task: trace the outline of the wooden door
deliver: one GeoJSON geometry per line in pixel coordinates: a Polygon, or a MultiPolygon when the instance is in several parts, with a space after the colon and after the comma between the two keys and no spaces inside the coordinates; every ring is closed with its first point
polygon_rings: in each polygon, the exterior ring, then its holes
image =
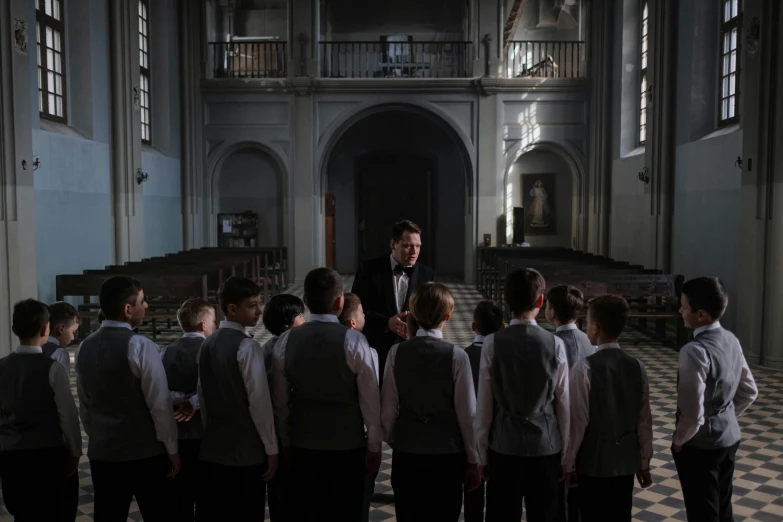
{"type": "Polygon", "coordinates": [[[335,244],[336,246],[335,227],[335,197],[333,193],[327,193],[325,197],[325,233],[326,267],[330,268],[334,268],[336,263],[335,244]]]}
{"type": "Polygon", "coordinates": [[[420,255],[420,262],[431,266],[433,261],[431,253],[434,242],[434,235],[431,226],[430,183],[433,167],[432,160],[406,153],[386,152],[364,156],[358,159],[356,165],[356,183],[358,230],[358,253],[359,261],[389,253],[390,227],[396,222],[405,219],[409,219],[423,228],[425,240],[420,255]]]}

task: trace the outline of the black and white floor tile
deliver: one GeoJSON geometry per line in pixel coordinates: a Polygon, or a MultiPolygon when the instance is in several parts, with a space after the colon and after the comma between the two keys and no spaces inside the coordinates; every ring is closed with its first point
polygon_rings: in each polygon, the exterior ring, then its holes
{"type": "MultiPolygon", "coordinates": [[[[739,450],[735,476],[733,505],[736,522],[783,522],[783,372],[754,367],[753,371],[760,391],[759,399],[741,419],[743,430],[743,441],[739,450]]],[[[674,464],[669,451],[674,416],[677,355],[673,350],[637,332],[629,331],[622,340],[626,349],[645,363],[650,381],[650,390],[654,420],[654,443],[655,455],[651,465],[655,484],[646,490],[636,489],[634,500],[634,520],[641,522],[669,522],[686,520],[682,496],[674,464]]],[[[449,285],[455,297],[456,308],[444,333],[447,340],[460,346],[467,346],[473,339],[471,327],[473,309],[481,297],[470,285],[455,283],[449,285]]],[[[391,454],[387,447],[376,487],[377,501],[372,502],[370,521],[394,521],[395,515],[390,484],[391,454]]],[[[80,465],[80,501],[78,522],[93,521],[93,494],[89,464],[85,456],[80,465]]],[[[252,330],[253,336],[262,343],[269,335],[261,325],[252,330]]],[[[0,499],[0,522],[9,522],[13,519],[5,512],[0,499]]],[[[134,502],[129,520],[138,521],[142,520],[134,502]]],[[[292,285],[287,292],[301,296],[303,288],[299,285],[292,285]]],[[[350,288],[351,279],[346,277],[346,288],[350,288]]],[[[86,437],[83,433],[86,451],[86,437]]]]}

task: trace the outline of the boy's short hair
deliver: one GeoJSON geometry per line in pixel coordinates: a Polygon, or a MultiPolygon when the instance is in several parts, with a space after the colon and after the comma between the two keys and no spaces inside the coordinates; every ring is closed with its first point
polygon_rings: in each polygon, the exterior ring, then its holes
{"type": "Polygon", "coordinates": [[[101,286],[99,294],[99,301],[101,309],[104,313],[107,319],[114,320],[125,320],[123,313],[125,305],[136,306],[139,293],[143,290],[140,282],[132,278],[124,276],[114,276],[107,279],[101,286]]]}
{"type": "Polygon", "coordinates": [[[413,315],[409,313],[406,317],[406,324],[408,331],[408,338],[415,337],[419,329],[419,323],[413,315]]]}
{"type": "Polygon", "coordinates": [[[296,317],[304,313],[304,303],[299,297],[289,294],[280,294],[271,298],[268,304],[264,306],[262,317],[262,321],[266,329],[275,336],[281,335],[286,329],[292,325],[296,317]]]}
{"type": "Polygon", "coordinates": [[[342,277],[333,269],[323,267],[311,270],[306,276],[304,284],[304,290],[305,302],[311,313],[318,314],[329,314],[333,313],[334,302],[342,295],[344,287],[342,277]]]}
{"type": "Polygon", "coordinates": [[[214,308],[212,304],[201,298],[192,298],[183,302],[177,313],[177,319],[181,329],[185,332],[194,332],[199,330],[199,326],[210,313],[214,313],[214,308]]]}
{"type": "Polygon", "coordinates": [[[261,289],[258,284],[248,278],[240,276],[231,276],[221,286],[218,291],[218,298],[220,307],[224,314],[227,314],[229,305],[233,304],[238,306],[245,300],[250,298],[259,296],[261,289]]]}
{"type": "Polygon", "coordinates": [[[547,300],[554,313],[556,318],[560,323],[565,324],[576,320],[584,307],[584,295],[578,288],[568,285],[559,285],[550,289],[547,294],[547,300]]]}
{"type": "Polygon", "coordinates": [[[719,320],[723,315],[728,305],[728,295],[721,279],[714,277],[699,277],[687,281],[683,284],[681,292],[687,296],[690,307],[693,312],[701,310],[709,314],[712,319],[719,320]]]}
{"type": "Polygon", "coordinates": [[[50,329],[60,324],[65,324],[70,325],[72,322],[77,323],[81,322],[78,309],[69,303],[62,301],[54,303],[48,307],[50,316],[49,319],[50,329]]]}
{"type": "Polygon", "coordinates": [[[477,304],[473,314],[473,320],[476,324],[477,329],[479,334],[485,336],[495,333],[499,330],[503,322],[503,312],[501,308],[495,301],[489,300],[482,300],[477,304]]]}
{"type": "Polygon", "coordinates": [[[346,325],[353,317],[353,316],[358,310],[361,304],[361,300],[358,295],[350,292],[343,293],[344,299],[344,304],[342,312],[339,318],[340,323],[346,325]]]}
{"type": "Polygon", "coordinates": [[[426,330],[430,330],[435,328],[442,323],[447,315],[451,314],[454,308],[454,299],[452,293],[444,284],[435,282],[427,282],[414,291],[410,298],[410,303],[411,313],[417,321],[420,327],[426,330]]]}
{"type": "Polygon", "coordinates": [[[546,285],[544,278],[537,270],[528,268],[520,268],[514,270],[506,276],[505,287],[505,297],[512,313],[517,314],[529,312],[534,310],[536,301],[543,292],[546,285]]]}
{"type": "Polygon", "coordinates": [[[13,331],[20,340],[35,338],[49,321],[50,315],[47,305],[39,301],[32,299],[28,299],[17,302],[14,306],[12,320],[13,331]]]}
{"type": "Polygon", "coordinates": [[[602,330],[612,337],[619,337],[625,327],[630,311],[630,307],[624,298],[620,296],[607,294],[594,298],[589,301],[589,312],[593,322],[600,324],[602,330]]]}

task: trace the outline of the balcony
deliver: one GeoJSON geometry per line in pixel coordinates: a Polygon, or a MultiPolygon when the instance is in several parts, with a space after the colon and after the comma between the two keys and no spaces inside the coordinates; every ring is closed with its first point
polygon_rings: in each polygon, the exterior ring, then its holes
{"type": "Polygon", "coordinates": [[[212,42],[208,44],[213,67],[213,78],[226,79],[226,78],[241,79],[282,78],[287,77],[287,68],[286,41],[272,40],[246,40],[226,42],[212,42]]]}
{"type": "Polygon", "coordinates": [[[320,77],[325,78],[471,78],[473,74],[472,43],[463,41],[444,42],[426,41],[419,42],[407,41],[400,42],[358,41],[332,41],[319,43],[320,77]]]}
{"type": "Polygon", "coordinates": [[[581,41],[509,41],[507,49],[506,60],[503,73],[505,78],[586,78],[585,51],[585,44],[581,41]]]}

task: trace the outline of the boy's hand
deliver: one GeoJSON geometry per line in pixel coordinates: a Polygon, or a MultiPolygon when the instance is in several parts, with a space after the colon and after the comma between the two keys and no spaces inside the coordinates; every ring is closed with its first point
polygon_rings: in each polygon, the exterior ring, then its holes
{"type": "Polygon", "coordinates": [[[267,469],[262,477],[265,483],[271,481],[275,474],[277,470],[278,466],[278,455],[277,454],[273,455],[267,455],[267,469]]]}
{"type": "Polygon", "coordinates": [[[479,470],[479,466],[476,464],[468,464],[465,474],[464,481],[465,490],[469,492],[476,490],[481,484],[481,478],[479,470]]]}
{"type": "Polygon", "coordinates": [[[172,466],[172,470],[168,473],[167,477],[170,478],[176,477],[180,471],[181,462],[180,461],[180,457],[178,453],[174,454],[169,454],[168,457],[172,466]]]}
{"type": "Polygon", "coordinates": [[[66,478],[71,476],[78,471],[78,465],[81,457],[75,457],[71,456],[68,460],[66,471],[66,478]]]}
{"type": "Polygon", "coordinates": [[[636,477],[641,488],[647,488],[652,485],[652,481],[651,474],[649,469],[643,470],[636,473],[636,477]]]}
{"type": "Polygon", "coordinates": [[[365,467],[365,473],[367,477],[372,476],[379,472],[380,467],[382,458],[382,452],[373,452],[368,449],[366,454],[365,467]]]}
{"type": "Polygon", "coordinates": [[[575,471],[567,474],[566,479],[566,483],[568,487],[578,487],[579,483],[578,482],[578,476],[576,472],[575,471]]]}
{"type": "Polygon", "coordinates": [[[189,422],[195,413],[195,411],[189,400],[186,400],[180,404],[174,413],[176,422],[189,422]]]}

